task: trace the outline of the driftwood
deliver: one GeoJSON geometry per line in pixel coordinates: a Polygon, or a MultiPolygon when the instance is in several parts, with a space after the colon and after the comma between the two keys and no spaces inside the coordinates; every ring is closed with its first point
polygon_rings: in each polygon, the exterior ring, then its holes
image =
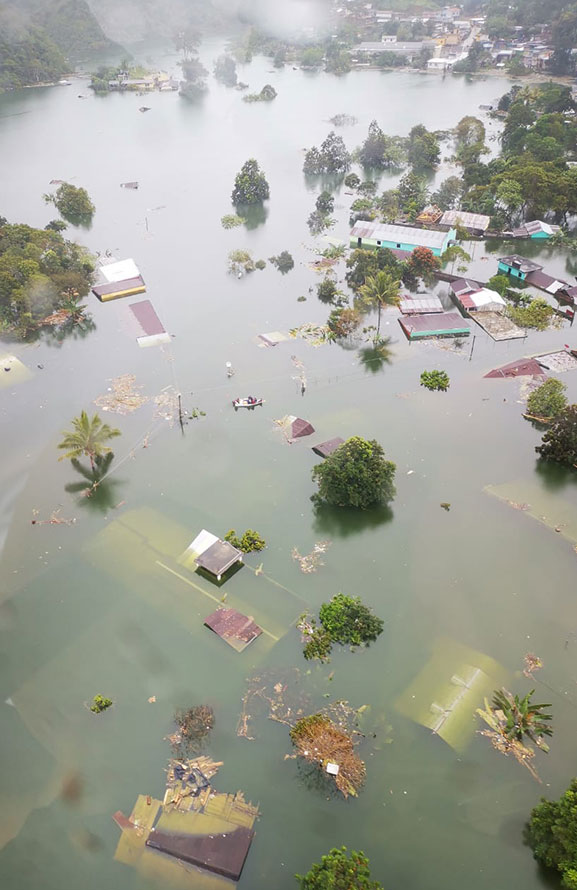
{"type": "Polygon", "coordinates": [[[524,418],[532,421],[541,423],[546,425],[550,425],[553,422],[554,418],[550,418],[534,415],[528,413],[524,413],[523,416],[524,418]]]}

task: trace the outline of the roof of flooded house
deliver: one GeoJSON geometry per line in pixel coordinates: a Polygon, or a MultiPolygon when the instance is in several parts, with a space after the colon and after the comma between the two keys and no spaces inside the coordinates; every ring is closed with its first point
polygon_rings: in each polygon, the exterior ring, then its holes
{"type": "MultiPolygon", "coordinates": [[[[148,837],[146,845],[176,858],[238,882],[254,836],[254,830],[239,826],[220,820],[213,834],[196,834],[174,833],[155,828],[148,837]]],[[[196,823],[202,822],[204,815],[196,813],[193,818],[196,823]]]]}
{"type": "Polygon", "coordinates": [[[313,452],[322,457],[327,457],[337,449],[345,440],[340,437],[335,437],[312,447],[313,452]]]}
{"type": "Polygon", "coordinates": [[[242,561],[242,552],[227,541],[218,539],[195,558],[196,565],[217,576],[221,575],[225,572],[238,561],[242,561]]]}
{"type": "Polygon", "coordinates": [[[447,232],[408,226],[401,226],[392,224],[374,223],[359,220],[354,225],[350,234],[351,238],[366,238],[379,241],[390,241],[398,243],[415,244],[423,246],[441,248],[445,243],[447,236],[447,232]]]}
{"type": "Polygon", "coordinates": [[[145,335],[152,335],[165,333],[165,329],[157,315],[152,304],[149,300],[144,300],[137,303],[131,304],[129,308],[135,317],[145,335]]]}
{"type": "Polygon", "coordinates": [[[212,630],[220,637],[237,651],[240,652],[262,633],[262,629],[255,623],[252,617],[244,615],[234,609],[220,607],[205,619],[204,624],[212,630]]]}
{"type": "Polygon", "coordinates": [[[496,304],[503,307],[507,306],[505,301],[498,292],[487,288],[480,288],[474,291],[464,293],[456,294],[458,301],[464,308],[468,309],[477,310],[487,306],[493,306],[496,304]]]}
{"type": "Polygon", "coordinates": [[[450,288],[456,296],[460,296],[464,294],[473,292],[479,289],[480,287],[479,283],[471,279],[459,278],[449,283],[450,288]]]}
{"type": "Polygon", "coordinates": [[[486,378],[502,378],[522,376],[532,376],[539,375],[543,376],[545,372],[535,358],[520,358],[519,360],[511,362],[498,368],[492,370],[485,375],[486,378]]]}
{"type": "Polygon", "coordinates": [[[443,312],[443,305],[438,297],[414,298],[406,297],[400,300],[399,307],[400,311],[405,315],[423,314],[434,313],[439,313],[443,312]]]}
{"type": "Polygon", "coordinates": [[[546,291],[549,293],[554,294],[563,289],[567,286],[567,282],[555,278],[544,272],[540,268],[529,273],[525,279],[527,283],[546,291]]]}
{"type": "Polygon", "coordinates": [[[527,273],[542,270],[543,267],[539,264],[519,255],[513,254],[515,255],[510,255],[499,258],[499,262],[509,266],[519,269],[519,271],[527,273]]]}
{"type": "Polygon", "coordinates": [[[453,226],[460,224],[466,228],[471,228],[484,231],[489,227],[490,219],[488,215],[467,212],[459,210],[446,210],[439,221],[441,225],[453,226]]]}
{"type": "Polygon", "coordinates": [[[315,432],[314,428],[311,423],[299,417],[290,417],[290,424],[291,434],[293,438],[303,437],[311,434],[315,432]]]}
{"type": "Polygon", "coordinates": [[[134,260],[130,258],[118,261],[100,260],[98,269],[102,277],[105,281],[110,283],[122,281],[129,279],[135,278],[140,276],[140,272],[134,260]]]}
{"type": "Polygon", "coordinates": [[[428,315],[422,315],[399,318],[399,322],[404,331],[410,336],[414,333],[429,333],[433,336],[437,333],[469,333],[469,325],[458,312],[444,312],[428,315]]]}
{"type": "Polygon", "coordinates": [[[102,301],[110,300],[116,297],[135,295],[146,291],[146,287],[144,281],[140,275],[136,277],[114,282],[108,282],[95,285],[92,288],[92,293],[102,301]]]}
{"type": "Polygon", "coordinates": [[[550,224],[540,220],[532,220],[534,221],[527,222],[513,231],[514,237],[520,237],[531,236],[535,234],[542,233],[551,236],[560,231],[560,226],[550,224]]]}

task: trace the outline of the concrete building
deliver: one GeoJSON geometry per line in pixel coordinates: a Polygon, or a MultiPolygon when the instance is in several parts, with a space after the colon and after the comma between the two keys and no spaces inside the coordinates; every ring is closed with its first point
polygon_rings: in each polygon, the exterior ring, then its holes
{"type": "Polygon", "coordinates": [[[455,238],[456,232],[454,228],[444,231],[397,225],[377,223],[361,220],[354,224],[350,234],[350,246],[354,248],[374,249],[385,248],[410,253],[417,247],[425,247],[431,250],[435,256],[440,256],[446,251],[450,241],[455,238]]]}

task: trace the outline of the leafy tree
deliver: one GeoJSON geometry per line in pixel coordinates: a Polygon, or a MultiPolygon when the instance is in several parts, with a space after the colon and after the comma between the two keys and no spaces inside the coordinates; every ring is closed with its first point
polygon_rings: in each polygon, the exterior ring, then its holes
{"type": "Polygon", "coordinates": [[[44,228],[48,231],[61,232],[66,230],[68,228],[68,224],[63,220],[59,219],[55,219],[50,221],[44,228]]]}
{"type": "Polygon", "coordinates": [[[368,277],[374,277],[380,270],[389,269],[395,277],[400,278],[401,265],[389,248],[381,248],[377,251],[358,248],[353,250],[347,259],[347,272],[345,278],[349,287],[356,291],[363,285],[368,277]]]}
{"type": "Polygon", "coordinates": [[[449,210],[458,208],[464,188],[464,183],[458,176],[450,176],[442,182],[436,192],[432,194],[431,199],[432,203],[436,205],[442,210],[449,210]]]}
{"type": "Polygon", "coordinates": [[[83,188],[74,186],[67,183],[63,183],[58,188],[54,195],[45,195],[44,198],[47,203],[53,203],[64,218],[72,222],[91,218],[95,210],[94,205],[90,199],[87,191],[83,188]]]}
{"type": "Polygon", "coordinates": [[[514,215],[518,212],[524,203],[522,190],[520,185],[517,181],[510,179],[502,179],[499,183],[496,189],[495,196],[497,205],[501,207],[507,215],[507,219],[510,221],[514,215]]]}
{"type": "Polygon", "coordinates": [[[432,169],[438,165],[440,157],[440,150],[438,140],[434,133],[429,132],[423,125],[416,125],[411,129],[408,139],[408,163],[414,168],[421,169],[432,169]]]}
{"type": "Polygon", "coordinates": [[[458,73],[473,73],[477,71],[481,68],[492,64],[492,59],[489,53],[485,50],[480,42],[475,42],[471,47],[466,58],[457,62],[453,66],[453,72],[458,73]]]}
{"type": "Polygon", "coordinates": [[[270,192],[268,183],[264,174],[260,169],[258,162],[253,157],[244,163],[241,171],[237,174],[233,191],[231,196],[233,204],[238,205],[248,205],[260,203],[269,198],[270,192]]]}
{"type": "Polygon", "coordinates": [[[383,132],[375,119],[370,124],[367,138],[358,152],[359,161],[365,168],[382,169],[402,167],[406,160],[406,153],[402,144],[402,140],[397,137],[388,137],[383,132]]]}
{"type": "Polygon", "coordinates": [[[80,416],[73,419],[72,424],[73,430],[64,433],[64,439],[59,443],[58,448],[66,452],[59,460],[70,459],[77,459],[85,454],[89,459],[93,470],[95,466],[95,459],[102,456],[111,451],[110,447],[106,443],[111,439],[121,435],[121,431],[103,423],[96,413],[91,419],[84,410],[80,416]]]}
{"type": "Polygon", "coordinates": [[[533,809],[527,829],[527,840],[533,851],[534,857],[543,864],[560,872],[562,886],[575,890],[577,886],[577,820],[575,816],[577,809],[577,779],[573,779],[568,788],[558,801],[551,801],[541,798],[541,803],[533,809]]]}
{"type": "Polygon", "coordinates": [[[530,394],[527,401],[527,413],[536,417],[553,418],[559,415],[567,405],[567,399],[565,395],[566,385],[555,378],[549,378],[530,394]]]}
{"type": "Polygon", "coordinates": [[[529,328],[533,328],[537,330],[546,330],[550,323],[554,310],[544,298],[536,297],[524,306],[513,306],[508,308],[507,312],[511,319],[517,324],[522,327],[529,328]]]}
{"type": "Polygon", "coordinates": [[[344,185],[348,188],[353,189],[357,188],[361,181],[359,176],[355,173],[348,173],[344,180],[344,185]]]}
{"type": "Polygon", "coordinates": [[[380,336],[381,315],[383,306],[394,306],[399,304],[399,298],[400,280],[396,279],[392,271],[385,269],[376,273],[376,275],[367,277],[364,283],[358,290],[359,302],[363,307],[377,310],[377,325],[374,338],[376,343],[380,336]]]}
{"type": "Polygon", "coordinates": [[[225,85],[232,87],[237,84],[237,75],[236,64],[233,58],[224,54],[218,57],[214,66],[214,75],[216,79],[225,85]]]}
{"type": "Polygon", "coordinates": [[[391,501],[395,495],[394,476],[396,468],[394,463],[386,460],[382,446],[374,440],[366,440],[356,436],[349,439],[341,445],[321,463],[314,467],[312,473],[313,480],[318,482],[319,489],[314,498],[317,502],[324,502],[337,506],[354,507],[365,509],[378,503],[391,501]]]}
{"type": "Polygon", "coordinates": [[[306,48],[301,52],[300,61],[301,66],[305,68],[317,68],[322,65],[324,57],[324,52],[322,47],[317,47],[311,46],[306,48]]]}
{"type": "Polygon", "coordinates": [[[348,73],[351,69],[351,58],[349,52],[336,44],[331,42],[326,52],[325,69],[326,73],[341,74],[348,73]]]}
{"type": "Polygon", "coordinates": [[[358,329],[362,321],[362,315],[356,308],[350,307],[338,307],[330,313],[327,323],[332,339],[338,340],[352,336],[358,329]]]}
{"type": "Polygon", "coordinates": [[[349,855],[345,846],[340,849],[334,848],[327,855],[323,856],[320,863],[315,863],[305,876],[295,875],[301,890],[383,890],[382,884],[371,879],[368,860],[363,853],[352,850],[349,855]]]}
{"type": "Polygon", "coordinates": [[[398,187],[398,194],[400,205],[404,212],[415,216],[427,203],[428,199],[428,191],[424,177],[414,171],[410,171],[401,178],[398,187]]]}
{"type": "Polygon", "coordinates": [[[416,247],[412,252],[406,264],[407,270],[412,278],[422,278],[426,280],[430,278],[434,272],[440,268],[441,264],[440,258],[435,256],[429,248],[423,247],[416,247]]]}
{"type": "Polygon", "coordinates": [[[317,198],[315,204],[316,209],[323,215],[328,215],[334,211],[334,197],[327,191],[323,191],[317,198]]]}
{"type": "Polygon", "coordinates": [[[509,276],[505,274],[499,274],[491,277],[487,283],[487,288],[496,291],[500,296],[504,297],[511,286],[511,280],[509,276]]]}
{"type": "Polygon", "coordinates": [[[230,543],[236,548],[246,553],[263,550],[266,546],[266,541],[255,531],[251,529],[247,529],[240,539],[236,534],[236,530],[232,529],[227,532],[224,539],[230,543]]]}
{"type": "Polygon", "coordinates": [[[332,303],[338,293],[336,282],[327,275],[323,280],[317,284],[317,296],[320,301],[326,303],[332,303]]]}
{"type": "Polygon", "coordinates": [[[359,597],[352,597],[339,593],[331,599],[329,603],[324,603],[321,607],[319,613],[319,621],[333,642],[358,646],[375,641],[382,632],[384,625],[383,620],[374,615],[370,609],[362,603],[359,597]]]}
{"type": "Polygon", "coordinates": [[[99,694],[94,696],[90,709],[94,713],[100,713],[108,709],[113,705],[113,701],[99,694]]]}
{"type": "Polygon", "coordinates": [[[457,162],[464,166],[478,162],[482,154],[489,152],[485,145],[485,127],[481,120],[473,116],[465,116],[460,120],[455,129],[455,133],[456,151],[455,155],[457,162]]]}
{"type": "Polygon", "coordinates": [[[283,274],[285,274],[294,268],[294,260],[290,252],[285,250],[276,256],[269,257],[269,261],[283,274]]]}
{"type": "Polygon", "coordinates": [[[577,404],[566,406],[555,419],[552,424],[543,435],[542,444],[535,449],[541,458],[558,462],[573,467],[577,467],[577,404]]]}
{"type": "Polygon", "coordinates": [[[331,131],[319,148],[313,147],[306,152],[303,168],[305,174],[316,174],[346,172],[351,162],[351,157],[342,138],[333,131],[331,131]]]}
{"type": "Polygon", "coordinates": [[[503,728],[503,733],[507,739],[523,741],[525,735],[545,752],[549,749],[542,739],[542,735],[552,736],[553,730],[549,723],[552,718],[550,714],[543,713],[544,709],[552,706],[548,704],[535,704],[530,701],[535,690],[532,690],[522,698],[517,695],[513,696],[507,689],[495,690],[493,697],[492,708],[496,712],[500,711],[505,717],[506,721],[503,728]]]}
{"type": "Polygon", "coordinates": [[[184,79],[181,83],[179,94],[184,98],[194,101],[202,97],[207,92],[207,85],[206,80],[208,76],[208,71],[197,58],[185,58],[181,63],[184,79]]]}

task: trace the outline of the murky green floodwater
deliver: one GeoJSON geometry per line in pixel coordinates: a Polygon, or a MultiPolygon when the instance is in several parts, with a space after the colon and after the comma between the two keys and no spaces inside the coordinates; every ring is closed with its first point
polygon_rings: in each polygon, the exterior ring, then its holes
{"type": "MultiPolygon", "coordinates": [[[[257,349],[257,333],[325,320],[328,310],[308,291],[316,282],[306,221],[316,193],[301,175],[302,149],[323,139],[336,112],[353,113],[360,123],[342,132],[349,147],[359,144],[374,116],[388,132],[406,133],[418,121],[432,128],[447,128],[503,91],[507,83],[363,71],[341,79],[292,71],[270,72],[267,61],[257,60],[240,74],[254,89],[271,80],[280,94],[272,104],[248,105],[213,81],[206,102],[193,108],[173,94],[146,97],[152,112],[139,114],[140,96],[90,97],[84,81],[67,88],[20,92],[0,99],[0,209],[10,220],[44,226],[52,214],[41,198],[53,177],[86,186],[97,207],[93,227],[76,235],[91,248],[137,259],[157,313],[174,337],[171,347],[138,349],[126,299],[106,306],[89,297],[96,328],[87,338],[13,348],[35,375],[29,382],[0,389],[3,552],[0,567],[0,697],[2,721],[0,740],[0,884],[7,890],[131,889],[148,885],[137,872],[112,860],[119,834],[110,816],[119,809],[129,813],[138,793],[161,795],[174,707],[209,701],[217,715],[209,752],[224,763],[216,784],[222,790],[242,789],[263,813],[240,886],[246,890],[293,887],[292,876],[336,843],[363,848],[385,886],[421,890],[520,886],[532,890],[545,884],[521,838],[524,819],[543,791],[557,796],[575,772],[574,737],[577,728],[575,554],[567,538],[484,492],[485,486],[516,482],[520,502],[526,486],[577,511],[576,478],[542,472],[533,460],[538,434],[522,419],[518,381],[483,380],[486,370],[522,355],[558,347],[575,336],[566,329],[497,345],[478,329],[472,357],[425,344],[408,346],[392,311],[383,324],[393,341],[390,365],[362,365],[357,351],[333,346],[315,349],[298,341],[257,349]],[[297,665],[307,671],[292,621],[305,606],[314,607],[339,590],[363,596],[387,622],[382,638],[365,653],[341,653],[303,679],[318,706],[326,694],[372,705],[376,720],[392,725],[392,744],[383,744],[382,732],[363,749],[369,780],[359,799],[345,802],[308,788],[292,759],[286,728],[261,719],[255,742],[237,738],[236,725],[246,678],[258,670],[297,665]],[[493,752],[487,740],[473,734],[462,754],[396,712],[394,704],[444,637],[481,651],[502,664],[514,689],[531,688],[519,674],[526,651],[538,652],[546,665],[536,681],[540,697],[553,702],[556,730],[549,757],[540,757],[541,789],[521,767],[493,752]],[[154,418],[151,401],[131,416],[109,418],[122,428],[113,472],[99,502],[79,500],[64,487],[80,479],[67,463],[57,463],[56,443],[68,420],[106,391],[108,378],[132,372],[148,397],[173,384],[207,417],[180,430],[154,418]],[[269,542],[262,559],[268,579],[245,568],[225,585],[230,603],[244,605],[279,641],[264,636],[242,655],[236,655],[201,625],[215,604],[188,581],[219,597],[223,592],[181,569],[180,578],[166,570],[202,526],[221,534],[248,526],[258,529],[269,542]],[[361,515],[312,511],[311,443],[354,433],[379,439],[397,466],[398,494],[390,512],[361,515]],[[272,186],[264,226],[226,232],[220,227],[237,169],[252,154],[260,160],[272,186]],[[245,246],[259,259],[288,248],[297,264],[284,278],[272,266],[238,282],[225,274],[227,252],[245,246]],[[285,446],[272,420],[288,413],[303,415],[317,428],[313,439],[285,446]],[[290,557],[293,546],[308,553],[316,540],[329,538],[333,543],[318,574],[304,575],[290,557]],[[453,383],[445,396],[420,390],[419,372],[434,366],[446,368],[453,383]],[[82,705],[98,691],[116,700],[115,709],[97,721],[82,705]],[[266,397],[264,409],[233,413],[230,400],[247,391],[266,397]],[[72,775],[81,776],[81,796],[74,803],[61,799],[62,782],[72,775]],[[59,507],[76,525],[30,525],[59,507]],[[305,362],[309,388],[301,398],[291,354],[305,362]],[[136,193],[118,188],[126,180],[140,180],[136,193]],[[231,382],[224,375],[226,360],[237,370],[231,382]]],[[[490,277],[496,266],[478,244],[470,273],[490,277]]],[[[338,195],[336,236],[346,237],[349,196],[338,195]]],[[[567,275],[564,255],[542,251],[546,269],[567,275]]],[[[573,399],[577,396],[577,375],[563,375],[573,399]]]]}

